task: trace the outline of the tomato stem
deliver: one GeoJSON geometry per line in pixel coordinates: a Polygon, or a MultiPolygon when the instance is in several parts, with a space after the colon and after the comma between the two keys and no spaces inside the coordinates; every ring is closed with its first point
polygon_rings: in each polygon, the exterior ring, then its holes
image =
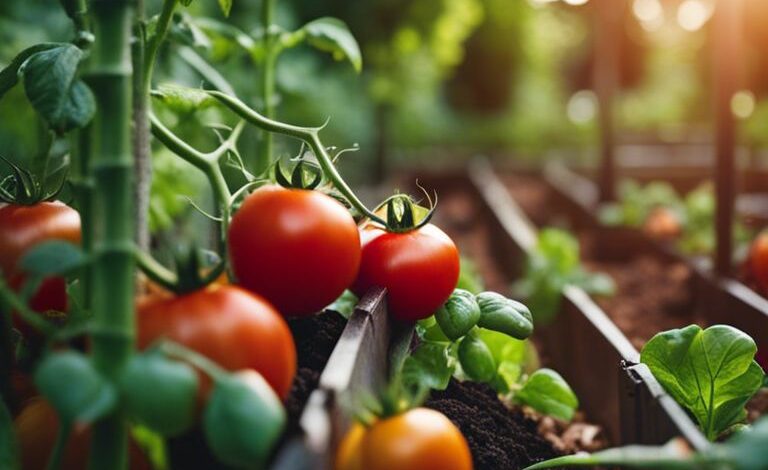
{"type": "MultiPolygon", "coordinates": [[[[91,2],[93,31],[96,39],[91,49],[87,77],[96,101],[97,111],[91,125],[90,142],[91,159],[89,169],[94,182],[94,191],[90,201],[91,217],[90,226],[84,227],[92,238],[92,251],[90,303],[93,314],[93,331],[98,333],[91,336],[91,352],[94,366],[110,381],[116,381],[133,353],[134,343],[134,286],[135,278],[133,209],[134,191],[134,163],[131,148],[131,90],[132,86],[131,35],[133,16],[131,0],[95,0],[91,2]]],[[[116,410],[95,423],[92,435],[90,461],[90,468],[124,468],[127,456],[127,426],[120,412],[116,410]]]]}
{"type": "Polygon", "coordinates": [[[71,423],[60,422],[58,428],[54,447],[48,461],[46,469],[49,470],[57,470],[61,467],[61,462],[65,448],[71,434],[72,428],[71,423]]]}
{"type": "Polygon", "coordinates": [[[153,281],[159,284],[170,291],[176,291],[178,284],[178,278],[175,273],[168,269],[146,252],[137,247],[135,250],[135,254],[137,265],[146,276],[153,281]]]}
{"type": "Polygon", "coordinates": [[[221,380],[229,373],[217,364],[201,354],[178,343],[164,339],[159,345],[159,349],[168,356],[183,360],[191,364],[201,370],[208,375],[214,380],[221,380]]]}
{"type": "Polygon", "coordinates": [[[29,308],[27,304],[16,294],[6,282],[4,278],[0,275],[0,299],[8,308],[3,308],[1,313],[10,320],[12,311],[19,315],[23,321],[36,330],[45,335],[49,335],[53,333],[54,329],[53,325],[29,308]]]}
{"type": "Polygon", "coordinates": [[[296,126],[279,122],[264,116],[249,107],[236,97],[228,95],[218,91],[208,91],[209,95],[215,98],[243,119],[252,124],[267,131],[289,136],[302,140],[312,149],[325,175],[333,184],[336,189],[361,213],[373,221],[386,226],[386,222],[371,211],[362,203],[343,179],[335,167],[331,158],[319,138],[319,132],[322,128],[312,128],[296,126]]]}

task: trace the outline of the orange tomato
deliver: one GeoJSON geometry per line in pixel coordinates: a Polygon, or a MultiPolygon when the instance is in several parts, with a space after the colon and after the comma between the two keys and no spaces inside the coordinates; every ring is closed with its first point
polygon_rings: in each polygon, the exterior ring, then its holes
{"type": "Polygon", "coordinates": [[[335,470],[472,470],[472,458],[467,442],[457,427],[444,415],[434,410],[426,408],[416,408],[401,414],[377,421],[367,429],[358,424],[353,426],[340,445],[337,455],[335,470]]]}

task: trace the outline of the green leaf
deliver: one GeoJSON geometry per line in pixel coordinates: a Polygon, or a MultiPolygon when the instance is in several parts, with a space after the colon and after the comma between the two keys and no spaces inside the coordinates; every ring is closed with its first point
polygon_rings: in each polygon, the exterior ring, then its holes
{"type": "Polygon", "coordinates": [[[48,355],[37,368],[34,375],[35,382],[41,395],[46,398],[57,412],[63,423],[72,423],[76,422],[87,423],[94,421],[113,410],[117,402],[117,394],[114,388],[108,380],[98,373],[86,356],[77,352],[67,351],[48,355]]]}
{"type": "Polygon", "coordinates": [[[523,385],[521,389],[515,393],[515,400],[532,408],[544,414],[566,421],[570,421],[579,405],[578,398],[564,379],[554,370],[543,368],[533,373],[523,385]]]}
{"type": "Polygon", "coordinates": [[[451,341],[445,334],[437,322],[434,315],[417,321],[416,328],[417,333],[422,340],[433,342],[445,342],[447,343],[451,341]]]}
{"type": "Polygon", "coordinates": [[[497,366],[490,349],[483,340],[473,335],[467,335],[460,341],[458,349],[458,356],[461,367],[467,377],[474,381],[482,383],[490,382],[496,377],[497,366]]]}
{"type": "Polygon", "coordinates": [[[500,393],[507,393],[519,380],[524,370],[527,359],[527,341],[515,339],[505,334],[490,330],[479,328],[476,335],[484,342],[491,352],[497,367],[497,375],[492,384],[495,389],[500,393]]]}
{"type": "Polygon", "coordinates": [[[474,262],[467,258],[461,257],[460,262],[460,266],[459,279],[456,288],[460,288],[468,291],[474,294],[477,294],[484,290],[483,280],[474,262]]]}
{"type": "Polygon", "coordinates": [[[456,340],[467,334],[477,323],[480,318],[481,312],[477,301],[472,293],[462,289],[455,289],[444,305],[438,309],[434,316],[440,327],[447,337],[452,340],[456,340]]]}
{"type": "Polygon", "coordinates": [[[263,465],[271,453],[273,447],[280,437],[286,424],[286,415],[280,400],[262,376],[254,371],[225,377],[217,380],[203,416],[203,426],[206,439],[215,456],[222,462],[228,465],[250,468],[263,465]]]}
{"type": "Polygon", "coordinates": [[[172,84],[163,84],[151,92],[152,97],[163,103],[176,113],[185,114],[189,114],[201,109],[204,109],[214,105],[217,101],[203,90],[172,84]]]}
{"type": "Polygon", "coordinates": [[[4,94],[16,85],[18,81],[18,74],[19,70],[26,60],[33,55],[39,52],[59,47],[66,45],[62,43],[43,43],[32,46],[26,49],[21,52],[12,60],[10,64],[0,71],[0,100],[4,95],[4,94]]]}
{"type": "Polygon", "coordinates": [[[64,44],[31,55],[19,70],[19,74],[23,76],[26,95],[33,107],[54,131],[61,133],[77,128],[83,128],[92,118],[96,109],[94,96],[84,82],[76,77],[79,63],[83,56],[83,51],[71,44],[64,44]]]}
{"type": "Polygon", "coordinates": [[[21,270],[27,273],[42,276],[64,275],[82,266],[85,262],[86,258],[80,248],[72,243],[60,240],[52,240],[40,243],[36,245],[24,254],[20,261],[20,266],[21,270]]]}
{"type": "Polygon", "coordinates": [[[325,309],[334,311],[340,314],[347,319],[351,316],[354,311],[359,300],[356,295],[349,290],[345,290],[340,297],[339,297],[325,309]]]}
{"type": "Polygon", "coordinates": [[[449,343],[428,342],[424,341],[417,348],[405,361],[402,370],[402,381],[405,386],[414,389],[429,389],[442,390],[446,389],[454,371],[454,366],[449,363],[448,353],[449,343]]]}
{"type": "Polygon", "coordinates": [[[764,373],[754,359],[757,348],[753,339],[738,329],[724,325],[716,325],[703,330],[697,324],[681,329],[675,329],[656,334],[644,347],[641,354],[641,362],[645,363],[670,395],[683,406],[689,409],[708,438],[713,441],[724,431],[744,418],[744,406],[762,385],[764,373]]]}
{"type": "Polygon", "coordinates": [[[130,361],[119,382],[124,405],[129,415],[139,423],[164,436],[175,436],[187,430],[194,423],[199,382],[197,374],[193,368],[187,364],[171,360],[154,352],[136,356],[130,361]]]}
{"type": "Polygon", "coordinates": [[[232,6],[232,0],[218,0],[218,3],[221,10],[225,17],[228,17],[230,13],[232,6]]]}
{"type": "Polygon", "coordinates": [[[480,317],[477,323],[480,327],[504,333],[517,339],[524,339],[530,336],[533,332],[533,321],[531,313],[525,305],[519,302],[507,298],[500,294],[493,292],[484,292],[477,295],[477,302],[480,308],[480,317]]]}
{"type": "Polygon", "coordinates": [[[13,425],[13,421],[11,415],[2,398],[0,398],[0,468],[11,470],[18,470],[20,466],[18,458],[17,445],[13,425]]]}
{"type": "Polygon", "coordinates": [[[303,26],[301,29],[306,32],[308,43],[312,46],[319,50],[331,53],[335,60],[348,60],[358,74],[362,69],[362,59],[359,46],[354,37],[345,23],[339,19],[327,17],[323,17],[310,22],[303,26]]]}

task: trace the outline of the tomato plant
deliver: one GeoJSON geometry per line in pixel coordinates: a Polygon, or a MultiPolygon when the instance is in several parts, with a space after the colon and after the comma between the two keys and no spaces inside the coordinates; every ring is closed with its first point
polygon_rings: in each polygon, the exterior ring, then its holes
{"type": "Polygon", "coordinates": [[[428,222],[429,215],[415,224],[413,204],[408,197],[396,196],[387,203],[387,229],[375,221],[368,221],[362,224],[360,231],[362,254],[359,273],[351,289],[359,296],[374,286],[386,287],[389,312],[398,320],[415,321],[430,316],[447,301],[459,281],[459,254],[456,245],[440,228],[428,222]],[[401,218],[395,216],[399,211],[401,218]]]}
{"type": "Polygon", "coordinates": [[[396,415],[376,420],[367,427],[355,423],[340,445],[335,464],[336,470],[378,470],[390,469],[413,470],[472,470],[472,457],[466,441],[458,428],[446,417],[437,411],[425,408],[415,408],[396,415]]]}
{"type": "Polygon", "coordinates": [[[213,286],[175,297],[156,296],[145,299],[137,306],[138,342],[139,348],[146,348],[159,339],[164,338],[178,342],[210,358],[229,370],[253,369],[262,375],[280,397],[286,398],[296,371],[296,353],[293,339],[285,321],[270,304],[261,298],[235,286],[213,286]]]}
{"type": "Polygon", "coordinates": [[[266,298],[285,316],[300,316],[315,313],[338,298],[356,277],[360,261],[360,241],[356,224],[347,210],[337,201],[319,192],[301,189],[286,189],[275,186],[267,186],[259,189],[247,197],[233,218],[229,230],[229,248],[234,272],[240,285],[266,298]]]}

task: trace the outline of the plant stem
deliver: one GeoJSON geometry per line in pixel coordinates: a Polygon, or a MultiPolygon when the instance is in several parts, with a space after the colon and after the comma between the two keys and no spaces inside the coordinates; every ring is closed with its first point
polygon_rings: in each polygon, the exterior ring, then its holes
{"type": "Polygon", "coordinates": [[[71,424],[62,422],[59,426],[54,447],[48,461],[47,470],[58,470],[61,466],[61,462],[65,448],[71,434],[72,426],[71,424]]]}
{"type": "Polygon", "coordinates": [[[290,136],[301,140],[309,145],[316,157],[325,175],[333,184],[336,189],[362,214],[371,220],[386,227],[388,223],[367,208],[357,197],[338,172],[334,165],[332,160],[319,138],[318,132],[322,128],[309,128],[296,126],[283,123],[267,118],[250,108],[237,98],[217,91],[208,91],[209,95],[215,98],[243,119],[254,125],[267,131],[290,136]]]}
{"type": "Polygon", "coordinates": [[[135,41],[132,52],[134,73],[133,84],[133,147],[135,163],[136,186],[135,193],[136,243],[143,250],[149,250],[150,240],[148,215],[152,174],[149,114],[151,109],[150,92],[154,67],[159,49],[167,34],[178,0],[165,0],[153,35],[148,39],[144,14],[144,0],[137,0],[137,24],[135,29],[138,40],[135,41]]]}
{"type": "MultiPolygon", "coordinates": [[[[93,121],[91,174],[95,184],[91,200],[92,218],[91,230],[93,246],[91,305],[93,313],[92,357],[95,367],[109,380],[116,380],[133,353],[134,333],[134,281],[133,224],[134,172],[130,142],[132,73],[130,48],[132,17],[130,0],[93,0],[92,7],[94,31],[96,39],[91,52],[88,79],[96,99],[97,113],[93,121]]],[[[94,469],[124,469],[127,455],[127,428],[120,413],[115,411],[95,424],[91,445],[90,467],[94,469]]]]}
{"type": "MultiPolygon", "coordinates": [[[[263,112],[266,117],[273,119],[275,112],[274,100],[275,84],[275,71],[278,52],[275,46],[275,42],[277,37],[272,31],[272,26],[274,23],[275,0],[262,0],[262,26],[264,30],[265,55],[261,70],[261,96],[263,104],[263,112]]],[[[261,139],[259,151],[257,153],[257,163],[256,174],[260,173],[271,165],[273,154],[273,135],[269,132],[264,132],[261,139]]]]}

